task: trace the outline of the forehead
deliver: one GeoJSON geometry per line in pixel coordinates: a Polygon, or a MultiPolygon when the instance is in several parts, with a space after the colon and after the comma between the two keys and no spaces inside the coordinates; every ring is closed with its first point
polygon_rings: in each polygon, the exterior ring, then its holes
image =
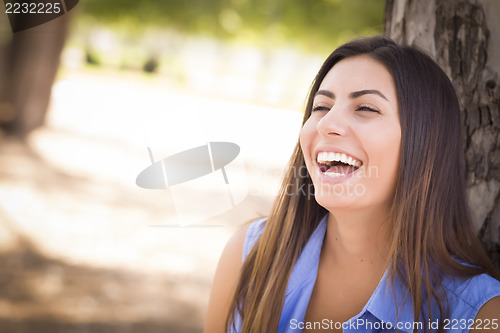
{"type": "Polygon", "coordinates": [[[376,89],[382,91],[392,101],[396,101],[396,91],[393,79],[390,73],[383,64],[367,55],[360,55],[358,56],[350,57],[342,60],[333,66],[322,81],[319,89],[332,91],[336,95],[344,92],[349,93],[356,91],[367,89],[376,89]]]}

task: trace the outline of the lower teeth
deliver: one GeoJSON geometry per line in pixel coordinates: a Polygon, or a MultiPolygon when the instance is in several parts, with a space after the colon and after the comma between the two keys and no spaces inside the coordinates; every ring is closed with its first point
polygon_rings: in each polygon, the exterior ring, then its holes
{"type": "Polygon", "coordinates": [[[334,178],[342,176],[343,176],[345,175],[341,173],[331,172],[325,172],[324,174],[327,176],[334,178]]]}

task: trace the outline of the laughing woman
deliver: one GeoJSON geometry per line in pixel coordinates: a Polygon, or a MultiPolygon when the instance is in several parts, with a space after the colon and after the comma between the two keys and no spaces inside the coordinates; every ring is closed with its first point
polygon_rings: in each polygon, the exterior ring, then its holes
{"type": "Polygon", "coordinates": [[[353,41],[340,47],[329,56],[317,74],[309,95],[299,142],[295,149],[278,195],[269,218],[256,221],[234,235],[224,250],[214,279],[205,329],[206,333],[238,332],[253,333],[282,332],[500,332],[500,281],[473,230],[466,203],[459,104],[450,80],[432,59],[414,48],[397,45],[387,38],[375,37],[353,41]]]}

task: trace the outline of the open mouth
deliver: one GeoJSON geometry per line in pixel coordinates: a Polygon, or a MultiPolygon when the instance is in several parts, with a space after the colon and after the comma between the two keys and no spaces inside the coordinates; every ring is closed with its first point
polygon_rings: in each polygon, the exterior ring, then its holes
{"type": "Polygon", "coordinates": [[[320,152],[317,156],[317,162],[322,173],[327,176],[334,178],[344,176],[354,172],[362,166],[362,162],[348,155],[343,153],[325,152],[320,152]]]}

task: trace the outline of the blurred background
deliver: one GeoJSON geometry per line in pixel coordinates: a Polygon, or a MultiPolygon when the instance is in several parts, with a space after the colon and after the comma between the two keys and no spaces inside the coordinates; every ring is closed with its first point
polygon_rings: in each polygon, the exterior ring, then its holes
{"type": "Polygon", "coordinates": [[[355,37],[383,33],[384,0],[188,0],[184,1],[162,0],[84,0],[63,16],[39,26],[13,34],[4,7],[0,15],[0,293],[0,332],[201,332],[212,279],[220,253],[231,234],[244,223],[268,214],[285,166],[297,140],[307,91],[324,58],[339,44],[355,37]],[[205,182],[196,180],[161,190],[144,189],[136,185],[136,176],[154,162],[211,141],[235,142],[241,149],[232,169],[228,167],[228,179],[238,179],[237,188],[226,186],[220,173],[205,182]],[[183,224],[180,199],[190,198],[193,212],[199,207],[215,205],[229,190],[244,194],[218,214],[206,214],[195,223],[183,224]]]}

